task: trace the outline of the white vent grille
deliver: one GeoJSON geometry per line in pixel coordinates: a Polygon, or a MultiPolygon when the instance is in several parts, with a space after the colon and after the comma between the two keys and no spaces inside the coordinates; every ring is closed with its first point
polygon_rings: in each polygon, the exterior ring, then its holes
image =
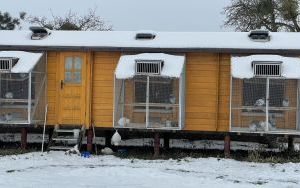
{"type": "Polygon", "coordinates": [[[16,58],[0,58],[0,71],[2,72],[6,72],[10,71],[15,64],[16,64],[17,60],[16,58]]]}
{"type": "Polygon", "coordinates": [[[141,75],[159,75],[163,66],[163,61],[157,60],[136,60],[136,74],[141,75]]]}
{"type": "Polygon", "coordinates": [[[281,75],[281,62],[275,63],[264,63],[258,62],[260,63],[254,63],[254,75],[257,77],[280,77],[281,75]]]}

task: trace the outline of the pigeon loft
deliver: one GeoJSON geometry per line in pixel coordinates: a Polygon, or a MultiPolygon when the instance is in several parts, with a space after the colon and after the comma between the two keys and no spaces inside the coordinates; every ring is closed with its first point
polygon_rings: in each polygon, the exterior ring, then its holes
{"type": "MultiPolygon", "coordinates": [[[[161,132],[178,133],[209,133],[232,134],[236,133],[283,134],[300,135],[299,124],[300,43],[291,45],[290,41],[300,40],[300,33],[276,33],[268,32],[267,40],[263,41],[252,40],[245,32],[203,33],[151,32],[151,36],[144,36],[144,32],[137,38],[138,32],[103,31],[99,32],[79,31],[48,31],[35,28],[32,32],[33,36],[43,33],[43,37],[31,37],[28,31],[0,31],[0,72],[0,125],[22,124],[26,126],[45,124],[47,128],[58,125],[72,128],[76,125],[90,131],[92,127],[99,131],[107,130],[112,131],[116,129],[122,134],[127,131],[161,132]],[[48,105],[47,115],[45,109],[48,105]]],[[[94,134],[88,133],[90,137],[94,134]]]]}

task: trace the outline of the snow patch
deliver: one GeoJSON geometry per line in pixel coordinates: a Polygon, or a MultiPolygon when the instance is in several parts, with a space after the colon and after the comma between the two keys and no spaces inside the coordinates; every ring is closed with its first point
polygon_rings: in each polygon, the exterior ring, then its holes
{"type": "Polygon", "coordinates": [[[35,53],[20,51],[0,51],[0,57],[10,57],[17,58],[19,59],[17,63],[13,67],[11,70],[12,73],[27,73],[31,72],[42,56],[44,54],[40,53],[35,53]]]}
{"type": "Polygon", "coordinates": [[[299,79],[300,77],[300,58],[294,57],[286,57],[278,55],[252,55],[248,56],[232,56],[231,59],[231,73],[234,78],[248,79],[254,77],[254,74],[252,66],[252,62],[282,62],[282,74],[281,72],[282,77],[286,78],[295,79],[299,79]]]}
{"type": "Polygon", "coordinates": [[[123,55],[121,56],[116,69],[115,74],[115,75],[117,79],[127,79],[132,78],[135,74],[135,66],[136,60],[160,60],[164,62],[164,65],[161,71],[161,72],[160,76],[167,77],[172,77],[179,78],[183,70],[185,61],[185,56],[173,55],[166,54],[162,53],[141,53],[143,54],[131,55],[123,55]]]}
{"type": "Polygon", "coordinates": [[[272,188],[281,187],[299,187],[300,183],[299,178],[300,163],[271,164],[265,163],[242,162],[229,159],[211,158],[198,158],[200,159],[189,158],[174,160],[154,160],[122,159],[111,155],[93,156],[86,158],[75,155],[65,155],[64,152],[52,152],[46,153],[37,152],[18,155],[6,156],[0,157],[0,187],[12,187],[16,188],[27,187],[105,187],[144,188],[163,187],[167,188],[218,187],[226,188],[249,187],[268,187],[272,188]]]}

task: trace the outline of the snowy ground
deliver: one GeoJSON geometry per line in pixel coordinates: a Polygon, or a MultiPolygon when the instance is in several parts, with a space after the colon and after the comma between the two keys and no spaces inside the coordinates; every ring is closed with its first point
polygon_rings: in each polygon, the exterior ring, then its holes
{"type": "Polygon", "coordinates": [[[260,187],[300,187],[300,164],[289,163],[285,164],[261,164],[257,163],[241,162],[229,159],[205,158],[194,159],[188,158],[181,160],[140,160],[122,159],[112,156],[93,156],[90,158],[85,158],[75,155],[66,155],[62,152],[52,152],[43,154],[36,152],[26,154],[0,157],[0,187],[102,187],[107,187],[111,188],[120,187],[132,188],[161,187],[179,188],[188,187],[260,187]]]}

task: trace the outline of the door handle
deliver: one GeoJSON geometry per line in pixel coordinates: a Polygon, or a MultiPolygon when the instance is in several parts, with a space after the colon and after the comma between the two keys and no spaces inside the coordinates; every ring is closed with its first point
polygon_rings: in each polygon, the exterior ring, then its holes
{"type": "Polygon", "coordinates": [[[63,89],[64,83],[64,81],[62,79],[60,83],[61,89],[63,89]]]}

